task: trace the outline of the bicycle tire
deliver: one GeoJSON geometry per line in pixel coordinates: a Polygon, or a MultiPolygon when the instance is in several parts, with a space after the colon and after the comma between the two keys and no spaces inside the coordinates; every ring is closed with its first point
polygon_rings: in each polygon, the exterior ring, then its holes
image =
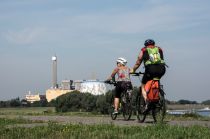
{"type": "Polygon", "coordinates": [[[155,107],[152,112],[152,115],[155,123],[163,123],[164,121],[165,116],[166,112],[166,104],[164,94],[165,94],[163,90],[161,88],[160,90],[160,99],[155,106],[155,107]]]}
{"type": "Polygon", "coordinates": [[[139,122],[141,123],[145,121],[146,117],[146,115],[148,114],[144,113],[144,110],[145,102],[141,93],[140,91],[140,94],[137,95],[136,100],[136,115],[139,122]]]}
{"type": "Polygon", "coordinates": [[[132,113],[132,95],[131,97],[132,91],[131,90],[127,90],[124,94],[123,96],[122,94],[122,111],[124,119],[125,120],[127,121],[130,120],[132,113]]]}

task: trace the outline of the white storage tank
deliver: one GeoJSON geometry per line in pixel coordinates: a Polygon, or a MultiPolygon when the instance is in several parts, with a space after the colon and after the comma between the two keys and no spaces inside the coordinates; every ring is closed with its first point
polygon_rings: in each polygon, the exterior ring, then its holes
{"type": "Polygon", "coordinates": [[[79,91],[83,93],[87,93],[87,92],[92,94],[94,95],[98,95],[105,94],[107,91],[106,84],[104,82],[97,80],[83,80],[80,85],[80,87],[79,91]]]}

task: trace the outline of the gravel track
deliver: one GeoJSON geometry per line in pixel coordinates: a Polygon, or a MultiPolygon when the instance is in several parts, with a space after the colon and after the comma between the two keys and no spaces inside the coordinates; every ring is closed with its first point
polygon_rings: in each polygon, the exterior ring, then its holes
{"type": "MultiPolygon", "coordinates": [[[[152,119],[145,119],[147,120],[143,123],[139,123],[135,117],[131,118],[131,120],[127,121],[124,120],[123,117],[117,117],[117,119],[115,120],[111,120],[111,118],[107,116],[97,116],[93,117],[77,116],[13,116],[13,118],[17,117],[18,118],[22,117],[21,118],[30,120],[35,121],[42,121],[45,123],[41,123],[23,124],[18,124],[14,126],[32,127],[36,126],[47,125],[46,121],[47,122],[52,121],[52,122],[56,122],[62,124],[86,124],[90,125],[97,124],[111,124],[121,126],[146,126],[154,124],[152,119]]],[[[172,120],[174,121],[166,121],[167,124],[172,125],[185,126],[189,126],[198,125],[208,127],[210,128],[210,121],[199,121],[195,120],[185,121],[178,121],[172,120]]],[[[0,115],[0,117],[8,117],[5,115],[0,115]]]]}

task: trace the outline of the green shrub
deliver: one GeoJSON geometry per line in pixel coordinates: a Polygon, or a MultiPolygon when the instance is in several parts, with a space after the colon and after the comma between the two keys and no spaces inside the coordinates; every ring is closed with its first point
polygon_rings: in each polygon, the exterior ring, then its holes
{"type": "Polygon", "coordinates": [[[71,92],[58,97],[55,102],[56,111],[59,112],[77,111],[81,111],[90,112],[96,110],[96,104],[97,98],[98,96],[91,95],[90,93],[81,93],[78,91],[73,91],[75,92],[71,92]]]}
{"type": "Polygon", "coordinates": [[[90,94],[91,93],[81,93],[78,91],[73,91],[75,92],[71,92],[58,97],[54,102],[55,106],[57,112],[76,112],[80,111],[87,112],[98,112],[104,114],[108,114],[109,112],[111,101],[112,95],[113,95],[111,91],[108,92],[104,95],[98,95],[98,96],[90,94]]]}
{"type": "MultiPolygon", "coordinates": [[[[109,91],[105,94],[101,95],[93,95],[89,93],[81,93],[78,91],[74,91],[69,93],[68,93],[58,97],[53,103],[55,106],[57,112],[76,112],[80,111],[81,112],[98,112],[102,114],[109,114],[114,95],[113,91],[109,91]]],[[[138,88],[134,88],[133,95],[133,101],[132,103],[134,107],[136,99],[136,95],[139,93],[139,89],[138,88]]]]}

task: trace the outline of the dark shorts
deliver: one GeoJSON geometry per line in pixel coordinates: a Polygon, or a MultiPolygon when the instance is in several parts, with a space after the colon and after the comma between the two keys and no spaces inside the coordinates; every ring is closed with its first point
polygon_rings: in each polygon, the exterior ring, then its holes
{"type": "Polygon", "coordinates": [[[120,81],[119,83],[118,81],[115,89],[115,96],[116,98],[120,98],[122,92],[127,90],[128,89],[132,89],[132,86],[131,82],[127,81],[120,81]]]}
{"type": "Polygon", "coordinates": [[[148,81],[153,79],[154,78],[159,78],[159,79],[165,74],[166,70],[165,65],[163,64],[155,64],[153,65],[149,65],[145,67],[145,73],[142,79],[142,84],[146,84],[147,82],[148,81]]]}

